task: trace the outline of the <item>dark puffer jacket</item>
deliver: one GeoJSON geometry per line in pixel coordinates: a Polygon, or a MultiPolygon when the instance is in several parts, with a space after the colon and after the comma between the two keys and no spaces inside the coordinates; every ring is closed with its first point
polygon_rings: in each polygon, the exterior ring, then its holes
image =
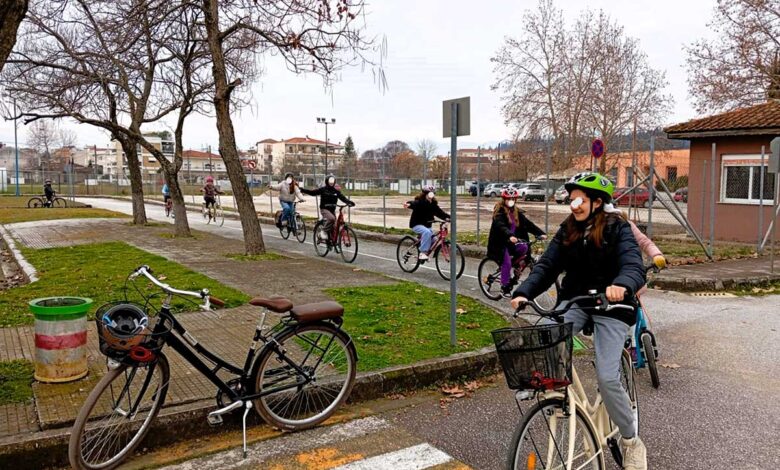
{"type": "Polygon", "coordinates": [[[435,199],[429,200],[426,198],[421,198],[406,202],[413,211],[409,223],[409,228],[412,228],[418,225],[422,225],[430,229],[432,225],[431,221],[436,217],[443,220],[447,220],[451,217],[441,209],[435,199]]]}
{"type": "Polygon", "coordinates": [[[334,187],[327,184],[319,188],[312,190],[301,188],[300,189],[302,193],[312,196],[320,196],[320,203],[319,205],[321,209],[326,209],[334,213],[339,199],[340,200],[349,206],[353,207],[355,204],[334,187]]]}
{"type": "MultiPolygon", "coordinates": [[[[565,272],[558,300],[565,300],[577,296],[586,295],[591,288],[603,293],[610,284],[627,288],[625,303],[632,303],[634,295],[646,282],[646,277],[640,250],[633,235],[629,223],[617,216],[609,215],[602,245],[599,249],[585,238],[566,246],[562,243],[566,238],[565,224],[561,226],[547,249],[528,277],[514,292],[513,297],[522,296],[529,299],[533,299],[547,289],[561,273],[565,272]]],[[[628,324],[634,324],[635,313],[619,309],[610,312],[598,313],[620,319],[628,324]]]]}
{"type": "Polygon", "coordinates": [[[544,235],[544,231],[526,218],[521,210],[516,211],[519,215],[517,224],[514,232],[512,232],[509,217],[506,211],[502,209],[493,219],[489,235],[487,250],[487,257],[499,263],[503,261],[504,250],[510,243],[509,239],[512,235],[521,240],[530,241],[529,237],[529,233],[537,237],[544,235]]]}

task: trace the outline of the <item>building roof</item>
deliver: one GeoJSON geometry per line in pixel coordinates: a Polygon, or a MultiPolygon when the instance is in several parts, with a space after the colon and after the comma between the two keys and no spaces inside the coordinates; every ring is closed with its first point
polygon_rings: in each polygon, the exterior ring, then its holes
{"type": "Polygon", "coordinates": [[[184,159],[208,159],[210,158],[220,160],[221,156],[218,154],[211,153],[209,158],[209,153],[200,151],[192,150],[184,150],[182,155],[184,159]]]}
{"type": "Polygon", "coordinates": [[[256,144],[272,144],[281,142],[271,138],[267,138],[257,142],[256,144]]]}
{"type": "Polygon", "coordinates": [[[664,129],[670,139],[685,139],[724,136],[749,135],[774,135],[780,133],[780,100],[771,100],[763,104],[689,121],[671,126],[664,129]]]}
{"type": "MultiPolygon", "coordinates": [[[[305,144],[322,145],[324,146],[327,142],[319,140],[310,138],[308,136],[304,137],[295,137],[283,140],[287,144],[305,144]]],[[[343,146],[336,144],[332,142],[328,142],[328,146],[334,148],[343,148],[343,146]]]]}

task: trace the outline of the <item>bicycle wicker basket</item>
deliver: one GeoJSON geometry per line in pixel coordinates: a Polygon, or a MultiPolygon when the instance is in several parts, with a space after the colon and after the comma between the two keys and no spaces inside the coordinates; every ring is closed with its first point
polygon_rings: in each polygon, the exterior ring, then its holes
{"type": "Polygon", "coordinates": [[[171,329],[158,333],[152,333],[152,325],[145,329],[143,333],[139,333],[143,338],[138,345],[130,349],[118,349],[109,344],[104,337],[106,333],[106,327],[102,320],[104,313],[113,307],[124,304],[134,305],[144,311],[147,311],[142,306],[132,302],[122,301],[117,301],[104,304],[95,312],[95,320],[100,352],[109,358],[127,365],[137,365],[141,363],[150,363],[155,361],[165,342],[166,337],[170,333],[171,329]],[[145,357],[143,360],[139,360],[137,354],[131,354],[133,349],[143,352],[145,357]]]}
{"type": "Polygon", "coordinates": [[[572,323],[549,325],[539,325],[527,327],[497,329],[492,332],[498,358],[504,372],[509,388],[515,390],[548,390],[564,388],[571,383],[572,353],[572,323]]]}

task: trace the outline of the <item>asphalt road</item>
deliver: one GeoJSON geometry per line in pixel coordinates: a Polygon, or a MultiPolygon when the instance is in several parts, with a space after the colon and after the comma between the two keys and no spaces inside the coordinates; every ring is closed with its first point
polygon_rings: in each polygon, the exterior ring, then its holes
{"type": "MultiPolygon", "coordinates": [[[[644,370],[638,375],[641,436],[648,446],[650,469],[780,469],[780,403],[780,332],[780,296],[726,298],[696,296],[671,292],[651,291],[643,298],[661,347],[660,364],[661,386],[658,390],[652,388],[644,370]]],[[[388,435],[413,436],[397,442],[417,448],[419,442],[473,468],[484,469],[503,469],[508,444],[519,417],[512,394],[499,377],[494,385],[481,388],[467,397],[455,400],[442,409],[439,393],[424,394],[415,400],[406,399],[408,405],[378,412],[377,417],[393,429],[361,433],[360,442],[328,443],[339,456],[356,446],[362,449],[388,449],[388,435]]],[[[394,245],[362,241],[356,267],[374,270],[445,290],[448,286],[433,269],[423,269],[412,275],[402,273],[394,260],[394,245]]],[[[270,249],[315,255],[312,245],[281,240],[276,230],[264,225],[265,239],[270,249]]],[[[458,289],[463,293],[477,297],[482,296],[474,278],[478,260],[467,259],[466,271],[458,289]]],[[[213,231],[238,238],[242,235],[237,221],[227,221],[223,228],[207,226],[191,213],[191,228],[213,231]]],[[[128,212],[128,202],[104,199],[84,200],[96,207],[128,212]]],[[[259,460],[240,462],[239,468],[266,468],[261,452],[256,454],[259,460]]],[[[586,379],[594,374],[585,358],[577,363],[581,378],[586,379]]],[[[220,468],[224,460],[198,460],[198,468],[220,468]]],[[[163,218],[161,206],[146,206],[151,218],[163,218]]],[[[395,465],[394,469],[428,467],[395,465]]],[[[308,448],[317,448],[319,440],[313,439],[308,448]]],[[[299,447],[289,450],[291,456],[299,455],[299,447]]],[[[224,452],[214,455],[214,459],[225,459],[224,452]]],[[[309,434],[302,433],[296,439],[305,440],[309,434]]],[[[315,468],[336,468],[328,465],[315,468]]]]}

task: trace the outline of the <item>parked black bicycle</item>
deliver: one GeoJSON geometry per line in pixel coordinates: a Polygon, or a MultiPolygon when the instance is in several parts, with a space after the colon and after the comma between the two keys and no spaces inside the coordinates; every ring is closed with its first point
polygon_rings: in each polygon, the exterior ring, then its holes
{"type": "Polygon", "coordinates": [[[317,425],[332,415],[350,394],[356,375],[357,353],[350,337],[342,328],[343,307],[331,301],[294,306],[286,297],[254,298],[249,303],[263,308],[243,367],[235,366],[210,351],[191,335],[170,311],[172,296],[187,296],[202,299],[202,310],[211,311],[211,305],[225,305],[222,301],[211,296],[207,289],[195,292],[176,289],[154,277],[148,266],[141,266],[128,277],[130,281],[143,276],[166,294],[157,318],[147,318],[143,306],[120,302],[101,307],[96,315],[101,351],[107,355],[108,371],[91,392],[76,418],[70,438],[69,457],[71,465],[78,469],[111,469],[123,462],[141,442],[164,403],[170,380],[170,369],[163,348],[169,346],[217,387],[216,401],[218,408],[207,416],[211,425],[221,424],[223,415],[243,408],[244,452],[246,452],[246,417],[254,407],[265,421],[284,430],[301,430],[317,425]],[[280,323],[264,332],[264,322],[267,310],[283,314],[280,323]],[[218,373],[231,375],[230,380],[223,380],[218,373]]]}
{"type": "Polygon", "coordinates": [[[27,202],[27,208],[48,208],[52,207],[63,208],[67,207],[67,200],[61,197],[53,197],[50,202],[45,196],[35,196],[30,198],[27,202]]]}

